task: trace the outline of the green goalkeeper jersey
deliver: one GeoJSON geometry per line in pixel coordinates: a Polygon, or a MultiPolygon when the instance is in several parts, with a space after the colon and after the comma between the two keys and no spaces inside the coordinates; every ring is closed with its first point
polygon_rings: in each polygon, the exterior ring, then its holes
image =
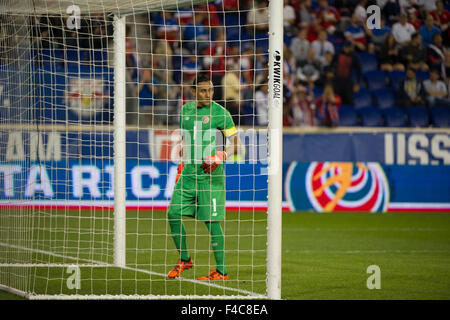
{"type": "Polygon", "coordinates": [[[184,142],[185,148],[184,147],[183,161],[185,165],[183,171],[183,176],[187,176],[199,178],[207,178],[213,176],[220,176],[224,177],[224,171],[222,164],[212,173],[204,173],[200,166],[206,157],[216,153],[216,136],[217,130],[220,130],[226,138],[236,134],[237,130],[229,111],[217,103],[213,101],[207,106],[201,107],[197,107],[195,101],[191,101],[182,106],[180,118],[180,127],[184,142]]]}

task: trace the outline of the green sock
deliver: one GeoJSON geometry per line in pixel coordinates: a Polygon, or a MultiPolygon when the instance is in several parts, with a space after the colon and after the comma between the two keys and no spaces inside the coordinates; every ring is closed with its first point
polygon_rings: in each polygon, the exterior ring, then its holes
{"type": "Polygon", "coordinates": [[[211,243],[215,258],[217,266],[216,265],[216,270],[225,276],[227,273],[225,262],[225,241],[223,232],[221,226],[220,222],[216,221],[214,222],[206,222],[206,225],[211,235],[211,243]]]}
{"type": "Polygon", "coordinates": [[[171,231],[172,236],[176,247],[180,255],[180,258],[185,261],[189,261],[190,258],[187,249],[186,237],[186,233],[184,225],[181,219],[169,219],[169,223],[171,231]]]}

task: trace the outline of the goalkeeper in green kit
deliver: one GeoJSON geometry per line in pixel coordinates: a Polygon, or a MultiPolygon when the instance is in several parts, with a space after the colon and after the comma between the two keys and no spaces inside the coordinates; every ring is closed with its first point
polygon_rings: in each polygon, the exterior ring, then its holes
{"type": "Polygon", "coordinates": [[[207,74],[199,73],[194,80],[192,89],[196,100],[183,105],[180,117],[180,125],[182,140],[181,156],[183,160],[178,166],[177,180],[168,211],[168,219],[172,236],[180,257],[176,265],[168,274],[168,278],[178,278],[183,271],[193,267],[193,263],[187,248],[185,227],[182,220],[182,216],[189,216],[204,222],[211,236],[211,243],[217,267],[208,275],[198,278],[198,280],[227,280],[228,276],[225,262],[225,240],[220,221],[225,220],[225,176],[223,162],[226,158],[237,152],[239,140],[235,126],[229,111],[212,100],[213,94],[213,84],[207,74]],[[218,129],[231,142],[224,152],[216,150],[216,135],[218,129]]]}

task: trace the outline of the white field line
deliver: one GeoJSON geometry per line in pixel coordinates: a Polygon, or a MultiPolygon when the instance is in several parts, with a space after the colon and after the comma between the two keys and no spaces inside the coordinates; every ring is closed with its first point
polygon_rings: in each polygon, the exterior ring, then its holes
{"type": "MultiPolygon", "coordinates": [[[[0,246],[1,246],[28,251],[44,254],[56,257],[70,259],[78,261],[83,261],[91,264],[95,264],[95,267],[115,267],[119,268],[120,267],[100,261],[85,259],[69,256],[62,255],[42,250],[29,248],[15,245],[7,244],[9,243],[0,242],[0,246]]],[[[203,281],[202,281],[180,277],[175,280],[189,282],[207,286],[209,287],[237,292],[246,295],[263,299],[268,297],[264,295],[241,289],[227,287],[203,281]]],[[[143,269],[140,269],[126,266],[120,268],[132,271],[144,273],[152,275],[160,276],[165,278],[167,275],[143,269]]],[[[47,265],[43,264],[44,267],[55,267],[59,265],[56,264],[52,265],[52,264],[47,265]]],[[[28,267],[35,266],[34,264],[23,264],[22,267],[28,267]]],[[[72,266],[75,264],[61,264],[60,266],[72,266]]],[[[89,267],[92,265],[85,265],[81,264],[80,267],[89,267]]],[[[5,264],[5,266],[10,266],[9,264],[5,264]]]]}
{"type": "Polygon", "coordinates": [[[406,253],[404,254],[425,253],[450,253],[450,249],[448,250],[322,250],[324,251],[316,250],[284,250],[283,253],[293,253],[300,254],[304,253],[323,254],[401,254],[406,253]]]}

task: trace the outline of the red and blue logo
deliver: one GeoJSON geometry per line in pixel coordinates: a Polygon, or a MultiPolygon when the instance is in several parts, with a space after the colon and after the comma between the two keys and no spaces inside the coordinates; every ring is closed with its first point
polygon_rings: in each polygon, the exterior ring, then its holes
{"type": "Polygon", "coordinates": [[[337,211],[359,211],[382,212],[387,211],[389,200],[389,186],[384,171],[378,163],[372,163],[330,162],[312,162],[308,168],[305,179],[307,196],[315,210],[328,212],[337,211]]]}
{"type": "Polygon", "coordinates": [[[380,164],[372,162],[324,162],[300,163],[292,162],[287,169],[285,184],[285,191],[287,203],[291,211],[312,209],[319,212],[347,211],[350,212],[384,212],[388,211],[390,196],[389,184],[384,171],[380,164]]]}

